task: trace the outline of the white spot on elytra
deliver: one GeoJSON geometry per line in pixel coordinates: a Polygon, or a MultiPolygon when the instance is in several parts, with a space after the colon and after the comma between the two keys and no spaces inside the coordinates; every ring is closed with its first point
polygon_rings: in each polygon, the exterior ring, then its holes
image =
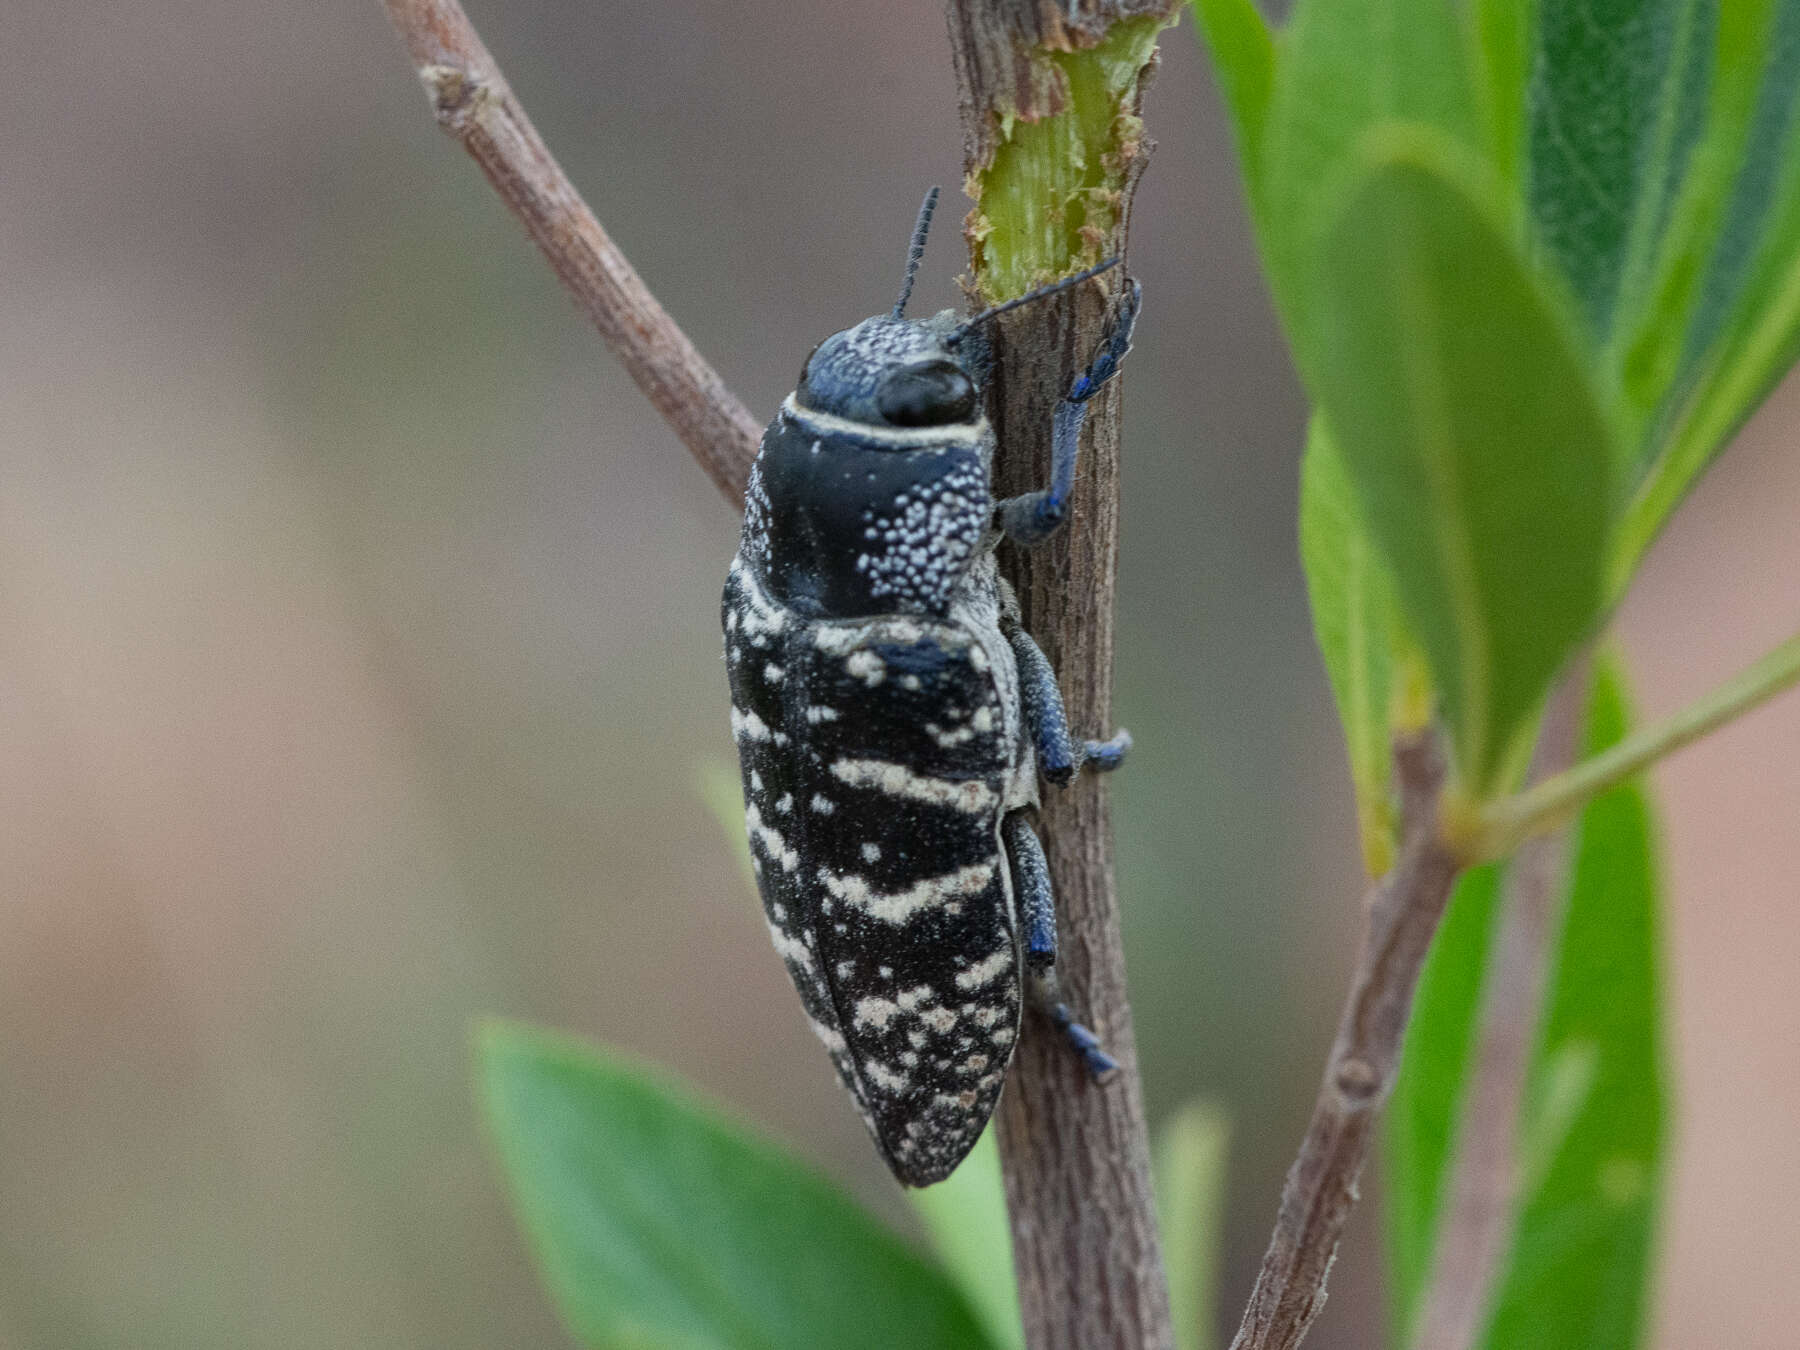
{"type": "Polygon", "coordinates": [[[961,989],[974,989],[990,983],[1013,965],[1015,958],[1010,946],[995,951],[975,965],[957,974],[954,979],[961,989]]]}
{"type": "Polygon", "coordinates": [[[885,922],[897,924],[903,923],[922,910],[941,908],[954,897],[979,894],[993,879],[995,864],[990,861],[966,866],[936,877],[927,878],[899,891],[885,894],[873,890],[865,878],[853,875],[838,876],[822,868],[817,875],[831,895],[885,922]]]}
{"type": "Polygon", "coordinates": [[[775,663],[771,662],[765,664],[763,674],[765,681],[772,684],[781,682],[784,677],[784,669],[775,663]]]}
{"type": "Polygon", "coordinates": [[[910,1079],[907,1075],[897,1072],[879,1061],[869,1060],[862,1067],[865,1074],[875,1085],[887,1091],[894,1092],[904,1091],[910,1084],[910,1079]]]}
{"type": "Polygon", "coordinates": [[[865,842],[860,847],[861,854],[865,861],[872,863],[878,861],[881,855],[881,851],[878,845],[865,842]]]}
{"type": "Polygon", "coordinates": [[[925,730],[940,748],[951,749],[972,739],[976,733],[973,726],[962,726],[946,732],[935,723],[925,723],[925,730]]]}
{"type": "Polygon", "coordinates": [[[901,764],[879,760],[837,759],[829,766],[833,775],[852,787],[869,787],[898,798],[938,805],[972,814],[984,814],[996,805],[997,795],[986,783],[975,779],[957,781],[921,775],[901,764]]]}
{"type": "Polygon", "coordinates": [[[785,930],[771,923],[769,929],[773,944],[780,955],[792,963],[809,971],[813,969],[813,957],[809,946],[799,938],[792,936],[785,930]]]}
{"type": "Polygon", "coordinates": [[[806,708],[805,715],[808,722],[815,725],[826,722],[838,720],[840,714],[836,709],[823,705],[810,705],[806,708]]]}
{"type": "Polygon", "coordinates": [[[793,872],[799,864],[799,856],[796,850],[790,849],[779,831],[763,822],[757,807],[753,804],[746,809],[746,829],[753,843],[759,843],[771,859],[777,861],[785,872],[793,872]]]}
{"type": "Polygon", "coordinates": [[[791,813],[793,805],[792,793],[784,793],[774,806],[778,814],[784,814],[791,813]]]}
{"type": "Polygon", "coordinates": [[[835,805],[832,801],[821,794],[815,793],[809,803],[811,810],[818,814],[829,815],[835,810],[835,805]]]}
{"type": "Polygon", "coordinates": [[[870,1026],[883,1031],[892,1019],[902,1014],[902,1008],[895,1002],[881,997],[866,997],[856,1003],[854,1011],[854,1022],[857,1027],[870,1026]]]}
{"type": "Polygon", "coordinates": [[[919,1016],[927,1025],[941,1034],[946,1034],[956,1025],[957,1019],[956,1015],[952,1010],[942,1007],[929,1007],[921,1010],[919,1016]]]}
{"type": "Polygon", "coordinates": [[[867,686],[872,688],[882,683],[886,676],[886,666],[882,659],[872,651],[864,649],[853,652],[845,661],[845,669],[848,674],[863,681],[867,686]]]}
{"type": "Polygon", "coordinates": [[[773,734],[770,729],[754,711],[744,712],[734,706],[729,714],[734,737],[742,740],[759,741],[771,740],[773,734]]]}

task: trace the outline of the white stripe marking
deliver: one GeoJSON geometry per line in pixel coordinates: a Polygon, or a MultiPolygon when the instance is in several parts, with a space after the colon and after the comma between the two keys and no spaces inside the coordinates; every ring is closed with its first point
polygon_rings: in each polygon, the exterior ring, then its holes
{"type": "MultiPolygon", "coordinates": [[[[922,910],[940,908],[955,897],[978,894],[990,885],[996,867],[991,861],[964,867],[942,875],[922,880],[901,891],[887,894],[875,892],[864,878],[854,875],[837,876],[823,868],[818,877],[832,895],[884,922],[902,924],[922,910]]],[[[960,984],[964,978],[965,972],[957,977],[960,984]]]]}
{"type": "Polygon", "coordinates": [[[793,395],[789,394],[782,404],[781,413],[816,435],[827,438],[848,435],[870,442],[909,448],[928,448],[948,443],[978,445],[989,430],[986,417],[967,423],[932,426],[927,430],[889,427],[848,419],[798,405],[793,395]]]}
{"type": "Polygon", "coordinates": [[[982,814],[992,810],[998,801],[994,791],[981,780],[949,780],[919,774],[901,764],[877,760],[838,759],[830,765],[832,774],[850,786],[873,788],[890,796],[941,806],[971,814],[982,814]]]}

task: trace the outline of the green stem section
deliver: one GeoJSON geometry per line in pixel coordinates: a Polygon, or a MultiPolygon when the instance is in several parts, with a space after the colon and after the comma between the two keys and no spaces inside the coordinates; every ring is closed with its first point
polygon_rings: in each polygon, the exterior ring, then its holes
{"type": "Polygon", "coordinates": [[[1646,727],[1616,744],[1609,750],[1482,811],[1472,861],[1500,858],[1512,852],[1523,840],[1559,826],[1593,798],[1668,755],[1753,708],[1800,680],[1800,636],[1794,637],[1715,690],[1662,721],[1646,727]]]}

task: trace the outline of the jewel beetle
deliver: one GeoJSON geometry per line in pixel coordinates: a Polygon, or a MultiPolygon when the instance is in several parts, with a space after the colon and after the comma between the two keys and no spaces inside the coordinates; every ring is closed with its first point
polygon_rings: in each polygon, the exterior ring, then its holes
{"type": "Polygon", "coordinates": [[[990,484],[996,437],[981,407],[991,356],[982,329],[995,315],[1082,283],[1113,265],[1114,259],[972,317],[904,318],[937,197],[934,187],[922,203],[895,306],[819,343],[765,434],[748,480],[743,529],[721,604],[734,734],[740,757],[752,861],[771,934],[809,1017],[885,1160],[901,1183],[919,1187],[943,1179],[970,1150],[995,1108],[1027,1005],[1045,1012],[1098,1079],[1115,1065],[1060,999],[1055,979],[1056,921],[1048,867],[1033,823],[1039,776],[1064,785],[1085,765],[1108,771],[1123,759],[1129,736],[1086,742],[1070,732],[1053,668],[1027,631],[993,554],[1002,536],[1031,548],[1065,524],[1087,404],[1127,354],[1142,292],[1127,279],[1095,356],[1054,411],[1051,483],[1042,490],[996,501],[990,484]]]}

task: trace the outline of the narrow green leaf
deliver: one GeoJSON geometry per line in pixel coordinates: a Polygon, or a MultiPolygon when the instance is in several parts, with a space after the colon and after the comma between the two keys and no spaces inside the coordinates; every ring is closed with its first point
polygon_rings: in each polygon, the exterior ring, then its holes
{"type": "Polygon", "coordinates": [[[1391,757],[1389,732],[1397,616],[1390,578],[1367,536],[1341,455],[1321,417],[1312,417],[1302,469],[1299,517],[1300,545],[1316,635],[1334,691],[1348,749],[1364,862],[1371,876],[1385,873],[1393,857],[1395,824],[1389,790],[1391,757]]]}
{"type": "Polygon", "coordinates": [[[1628,308],[1667,223],[1670,207],[1701,128],[1711,75],[1716,0],[1540,0],[1529,100],[1527,194],[1537,231],[1572,286],[1595,336],[1604,345],[1622,298],[1628,308]]]}
{"type": "Polygon", "coordinates": [[[1268,108],[1264,158],[1265,208],[1258,217],[1259,240],[1274,294],[1302,371],[1310,377],[1321,344],[1314,333],[1318,251],[1344,187],[1359,168],[1355,151],[1371,127],[1399,119],[1429,126],[1471,148],[1481,144],[1465,66],[1466,44],[1449,0],[1301,0],[1283,34],[1268,108]]]}
{"type": "Polygon", "coordinates": [[[1197,1101],[1181,1109],[1159,1132],[1154,1157],[1154,1176],[1165,1266],[1168,1272],[1171,1312],[1177,1350],[1212,1350],[1215,1337],[1216,1289],[1224,1204],[1229,1126],[1225,1115],[1209,1102],[1197,1101]]]}
{"type": "Polygon", "coordinates": [[[1263,173],[1264,132],[1275,74],[1276,57],[1273,36],[1252,0],[1191,0],[1198,30],[1211,54],[1220,89],[1231,120],[1240,166],[1253,212],[1260,213],[1263,173]]]}
{"type": "Polygon", "coordinates": [[[589,1347],[675,1345],[687,1350],[839,1350],[907,1345],[962,1350],[990,1345],[959,1292],[936,1270],[816,1173],[647,1068],[548,1032],[499,1022],[483,1028],[478,1044],[480,1095],[517,1210],[551,1294],[571,1332],[589,1347]]]}
{"type": "Polygon", "coordinates": [[[1617,454],[1612,426],[1588,375],[1586,359],[1559,306],[1520,257],[1491,199],[1438,138],[1397,126],[1370,143],[1368,172],[1349,194],[1326,241],[1318,286],[1320,344],[1316,387],[1372,536],[1389,566],[1408,627],[1425,649],[1453,736],[1462,783],[1480,796],[1501,789],[1518,766],[1518,743],[1561,664],[1597,620],[1617,454]]]}
{"type": "Polygon", "coordinates": [[[1769,261],[1768,254],[1791,258],[1800,242],[1791,232],[1771,228],[1782,216],[1800,173],[1792,158],[1800,135],[1800,7],[1789,4],[1777,6],[1771,16],[1760,71],[1734,71],[1730,74],[1751,77],[1758,91],[1747,122],[1721,229],[1702,282],[1698,307],[1685,337],[1690,368],[1714,348],[1723,331],[1748,299],[1754,308],[1755,292],[1746,293],[1760,261],[1769,261]]]}
{"type": "Polygon", "coordinates": [[[1609,586],[1621,593],[1639,558],[1684,495],[1800,353],[1800,6],[1750,0],[1725,7],[1718,45],[1721,89],[1677,223],[1656,291],[1627,360],[1625,380],[1632,404],[1654,418],[1638,455],[1643,468],[1620,531],[1609,586]]]}
{"type": "Polygon", "coordinates": [[[993,1129],[989,1128],[948,1179],[934,1186],[907,1191],[948,1274],[965,1295],[999,1350],[1023,1350],[1023,1329],[1012,1258],[1011,1241],[999,1155],[993,1129]]]}
{"type": "Polygon", "coordinates": [[[1394,1344],[1407,1345],[1429,1277],[1440,1214],[1475,1040],[1503,871],[1496,864],[1466,872],[1454,891],[1420,978],[1404,1042],[1401,1066],[1389,1103],[1384,1128],[1384,1216],[1389,1258],[1394,1344]]]}
{"type": "MultiPolygon", "coordinates": [[[[1645,788],[1629,783],[1590,802],[1580,819],[1564,915],[1554,953],[1542,1023],[1528,1083],[1520,1137],[1523,1201],[1485,1342],[1487,1350],[1568,1346],[1591,1350],[1634,1350],[1643,1337],[1664,1159],[1666,1094],[1661,1022],[1660,925],[1653,822],[1645,788]]],[[[1615,662],[1599,662],[1587,716],[1584,753],[1591,755],[1623,739],[1629,720],[1624,684],[1615,662]]]]}

